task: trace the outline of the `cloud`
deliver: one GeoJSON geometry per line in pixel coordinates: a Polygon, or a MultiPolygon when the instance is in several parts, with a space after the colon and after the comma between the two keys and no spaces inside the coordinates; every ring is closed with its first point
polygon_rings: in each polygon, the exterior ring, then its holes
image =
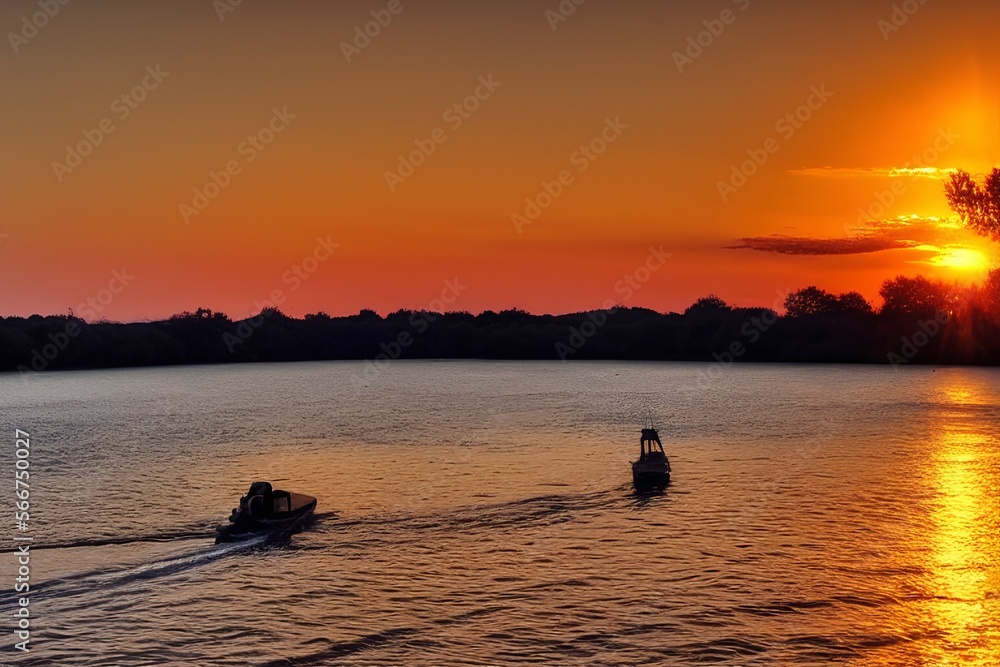
{"type": "Polygon", "coordinates": [[[741,249],[790,255],[818,256],[823,255],[848,255],[880,252],[889,250],[926,248],[931,245],[942,246],[953,240],[962,228],[951,220],[931,217],[923,218],[912,216],[871,222],[859,227],[850,235],[838,238],[826,238],[778,235],[740,238],[726,249],[741,249]]]}
{"type": "Polygon", "coordinates": [[[738,239],[735,245],[727,246],[727,249],[745,249],[791,255],[843,255],[869,253],[916,246],[914,244],[897,240],[874,238],[859,238],[825,239],[775,235],[767,237],[753,237],[738,239]]]}
{"type": "Polygon", "coordinates": [[[852,168],[823,166],[823,167],[803,168],[789,171],[789,173],[805,176],[835,178],[897,178],[901,177],[924,178],[942,180],[946,178],[957,170],[953,168],[917,167],[871,168],[852,168]]]}

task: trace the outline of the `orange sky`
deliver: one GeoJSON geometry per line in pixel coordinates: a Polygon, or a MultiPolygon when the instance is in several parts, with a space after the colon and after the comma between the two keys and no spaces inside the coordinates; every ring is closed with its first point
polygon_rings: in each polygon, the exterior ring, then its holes
{"type": "Polygon", "coordinates": [[[767,0],[663,2],[588,0],[562,22],[551,19],[558,2],[401,1],[388,24],[347,62],[342,45],[377,12],[386,17],[389,0],[335,3],[246,0],[220,18],[211,0],[70,2],[35,32],[24,27],[39,4],[18,0],[1,7],[3,100],[0,105],[0,314],[63,313],[116,288],[97,314],[112,320],[157,318],[203,306],[240,316],[256,311],[278,289],[287,314],[428,307],[455,278],[465,287],[451,308],[475,311],[519,307],[536,312],[570,312],[622,300],[614,285],[646,262],[652,245],[671,256],[624,304],[678,311],[711,291],[736,304],[772,305],[777,293],[812,284],[835,291],[858,290],[875,301],[881,281],[898,273],[975,280],[994,259],[994,245],[929,218],[949,216],[939,176],[892,175],[946,135],[952,137],[931,167],[985,172],[1000,160],[1000,4],[984,1],[928,2],[885,38],[894,3],[874,1],[798,2],[767,0]],[[724,202],[718,184],[771,137],[778,149],[724,202]],[[898,193],[863,235],[883,251],[844,252],[859,220],[895,182],[898,193]],[[512,217],[566,170],[569,183],[532,224],[517,229],[512,217]],[[674,55],[726,9],[730,23],[680,72],[674,55]],[[185,216],[180,208],[231,162],[239,170],[201,212],[185,216]],[[419,141],[436,146],[419,167],[390,190],[386,176],[419,141]],[[813,87],[833,93],[791,132],[775,123],[809,100],[813,87]],[[85,130],[101,142],[70,171],[52,163],[67,163],[67,146],[86,141],[85,130]],[[602,134],[615,139],[593,160],[576,151],[602,134]],[[260,151],[243,142],[269,125],[281,128],[260,151]],[[318,237],[337,247],[296,275],[294,267],[323,250],[318,237]],[[445,113],[479,90],[475,111],[445,113]],[[143,101],[114,101],[137,86],[143,101]],[[111,272],[133,277],[122,290],[111,272]],[[272,120],[276,108],[295,118],[272,120]]]}

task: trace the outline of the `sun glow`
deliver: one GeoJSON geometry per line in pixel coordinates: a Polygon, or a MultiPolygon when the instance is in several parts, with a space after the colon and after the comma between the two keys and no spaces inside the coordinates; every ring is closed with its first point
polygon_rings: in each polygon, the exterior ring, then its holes
{"type": "Polygon", "coordinates": [[[939,250],[940,254],[930,260],[933,265],[943,267],[972,271],[986,271],[989,267],[989,260],[985,254],[977,250],[969,248],[945,248],[939,250]]]}
{"type": "Polygon", "coordinates": [[[992,263],[990,257],[982,251],[973,248],[958,246],[940,246],[928,244],[917,245],[915,250],[933,253],[929,258],[918,262],[945,269],[951,269],[964,272],[985,274],[991,267],[992,263]]]}

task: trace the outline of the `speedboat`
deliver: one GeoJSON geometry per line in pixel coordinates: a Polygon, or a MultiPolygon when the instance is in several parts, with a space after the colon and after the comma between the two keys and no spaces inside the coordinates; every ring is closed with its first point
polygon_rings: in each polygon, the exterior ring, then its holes
{"type": "Polygon", "coordinates": [[[304,524],[312,515],[317,503],[316,497],[274,489],[269,482],[254,482],[245,496],[241,497],[239,507],[234,509],[227,525],[221,525],[216,528],[216,543],[239,541],[256,535],[265,534],[281,537],[289,535],[304,524]]]}
{"type": "Polygon", "coordinates": [[[669,461],[664,451],[658,434],[655,428],[642,428],[640,442],[640,456],[638,460],[632,463],[633,479],[633,485],[636,490],[642,491],[646,490],[663,489],[669,483],[671,469],[669,461]]]}

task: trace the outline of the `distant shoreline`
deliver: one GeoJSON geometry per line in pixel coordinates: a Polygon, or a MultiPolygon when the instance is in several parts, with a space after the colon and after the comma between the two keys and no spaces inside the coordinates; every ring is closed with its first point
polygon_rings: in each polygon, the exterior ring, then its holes
{"type": "MultiPolygon", "coordinates": [[[[252,367],[258,365],[280,365],[326,363],[342,363],[359,364],[369,360],[355,359],[315,359],[309,360],[275,361],[240,361],[116,366],[52,368],[41,372],[28,371],[24,377],[38,377],[53,373],[82,373],[96,371],[117,371],[171,369],[191,369],[211,367],[252,367]]],[[[402,358],[392,362],[401,364],[422,362],[451,363],[471,362],[476,363],[530,363],[568,365],[609,364],[681,364],[702,365],[713,364],[713,360],[590,359],[559,361],[561,360],[531,359],[449,358],[429,358],[402,358]]],[[[768,366],[781,367],[828,367],[855,366],[861,368],[883,368],[894,371],[889,363],[841,362],[740,361],[733,365],[748,368],[768,366]]],[[[931,364],[913,362],[907,368],[919,370],[954,369],[997,369],[1000,364],[931,364]]],[[[0,370],[0,378],[22,375],[20,370],[0,370]]]]}
{"type": "Polygon", "coordinates": [[[1000,366],[1000,345],[974,341],[1000,341],[1000,326],[973,313],[948,315],[932,312],[877,313],[841,312],[792,317],[764,308],[700,307],[679,313],[662,313],[640,308],[621,308],[564,315],[535,315],[516,310],[478,314],[399,311],[383,318],[370,310],[346,317],[311,315],[296,320],[273,309],[240,321],[204,309],[157,322],[119,323],[92,323],[70,316],[0,317],[0,371],[27,373],[44,371],[264,362],[369,361],[375,366],[397,359],[512,361],[668,361],[708,363],[708,372],[738,363],[833,363],[902,366],[913,365],[1000,366]]]}

